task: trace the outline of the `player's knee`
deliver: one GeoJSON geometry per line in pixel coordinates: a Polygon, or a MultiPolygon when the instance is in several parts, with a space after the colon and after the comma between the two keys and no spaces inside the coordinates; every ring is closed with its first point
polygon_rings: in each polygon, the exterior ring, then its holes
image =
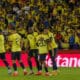
{"type": "Polygon", "coordinates": [[[14,63],[16,63],[16,61],[14,60],[11,61],[14,63]]]}
{"type": "Polygon", "coordinates": [[[30,58],[32,57],[28,57],[28,60],[32,59],[30,58]]]}
{"type": "Polygon", "coordinates": [[[6,59],[3,59],[3,61],[6,61],[6,59]]]}
{"type": "Polygon", "coordinates": [[[41,61],[41,64],[44,64],[44,61],[41,61]]]}
{"type": "Polygon", "coordinates": [[[42,64],[42,62],[40,60],[39,63],[40,67],[42,64]]]}
{"type": "Polygon", "coordinates": [[[20,60],[19,63],[22,63],[22,60],[20,60]]]}

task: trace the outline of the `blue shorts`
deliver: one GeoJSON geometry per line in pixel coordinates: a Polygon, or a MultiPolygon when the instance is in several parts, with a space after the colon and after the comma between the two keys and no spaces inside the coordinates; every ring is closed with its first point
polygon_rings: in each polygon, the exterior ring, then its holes
{"type": "Polygon", "coordinates": [[[5,57],[5,53],[0,53],[0,57],[2,60],[7,59],[5,57]]]}
{"type": "Polygon", "coordinates": [[[12,52],[12,60],[17,60],[15,59],[20,60],[21,56],[21,52],[12,52]]]}
{"type": "Polygon", "coordinates": [[[38,49],[32,49],[34,50],[30,50],[28,54],[29,57],[33,57],[38,58],[38,49]]]}
{"type": "Polygon", "coordinates": [[[46,54],[39,54],[39,60],[41,61],[45,61],[46,58],[46,54]]]}

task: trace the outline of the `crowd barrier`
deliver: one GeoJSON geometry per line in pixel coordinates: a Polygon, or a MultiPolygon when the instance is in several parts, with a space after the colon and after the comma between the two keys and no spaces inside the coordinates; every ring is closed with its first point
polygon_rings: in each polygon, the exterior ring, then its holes
{"type": "MultiPolygon", "coordinates": [[[[60,67],[80,67],[80,50],[59,50],[56,58],[57,66],[60,67]]],[[[21,58],[23,62],[26,67],[28,66],[28,59],[27,61],[28,57],[28,54],[22,51],[21,58]]],[[[50,58],[49,53],[46,57],[46,61],[45,59],[46,64],[50,67],[52,67],[52,62],[50,58]]],[[[9,52],[6,53],[6,58],[8,62],[10,65],[11,66],[12,66],[11,53],[9,52]]],[[[32,65],[35,66],[36,66],[36,63],[34,57],[30,60],[32,61],[32,65]]],[[[0,58],[0,66],[3,67],[5,66],[2,60],[0,58]]],[[[19,64],[17,60],[16,61],[17,66],[19,66],[19,64]]]]}

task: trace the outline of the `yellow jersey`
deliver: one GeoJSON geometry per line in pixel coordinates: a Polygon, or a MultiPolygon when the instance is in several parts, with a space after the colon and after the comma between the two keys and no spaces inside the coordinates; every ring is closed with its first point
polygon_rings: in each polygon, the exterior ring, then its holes
{"type": "Polygon", "coordinates": [[[38,32],[33,32],[34,37],[36,38],[38,36],[38,32]]]}
{"type": "Polygon", "coordinates": [[[2,35],[0,35],[0,53],[5,53],[5,49],[4,42],[5,44],[4,36],[2,35]]]}
{"type": "Polygon", "coordinates": [[[12,33],[9,37],[9,41],[12,42],[11,49],[12,52],[16,52],[21,51],[21,36],[17,33],[13,34],[12,33]]]}
{"type": "Polygon", "coordinates": [[[49,39],[50,41],[50,45],[48,45],[48,49],[50,50],[58,47],[57,42],[56,44],[53,34],[54,33],[48,32],[49,39]]]}
{"type": "Polygon", "coordinates": [[[48,39],[48,36],[43,34],[41,34],[37,36],[36,39],[36,43],[38,48],[39,54],[44,54],[48,53],[48,44],[46,40],[48,39]]]}
{"type": "Polygon", "coordinates": [[[36,33],[28,34],[27,37],[27,41],[28,39],[30,49],[37,49],[36,42],[36,36],[39,35],[35,32],[36,33]]]}

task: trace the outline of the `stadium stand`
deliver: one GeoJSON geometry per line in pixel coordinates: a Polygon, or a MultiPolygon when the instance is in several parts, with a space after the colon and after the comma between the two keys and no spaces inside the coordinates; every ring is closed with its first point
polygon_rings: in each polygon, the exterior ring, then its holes
{"type": "MultiPolygon", "coordinates": [[[[80,0],[0,0],[0,29],[4,30],[3,31],[5,36],[9,35],[8,32],[9,32],[11,27],[15,27],[17,32],[25,39],[25,35],[28,33],[26,31],[27,27],[32,27],[36,29],[34,30],[39,29],[45,27],[49,27],[52,32],[53,32],[55,39],[58,44],[60,49],[80,49],[80,0]]],[[[7,47],[7,44],[6,45],[7,47]]]]}

